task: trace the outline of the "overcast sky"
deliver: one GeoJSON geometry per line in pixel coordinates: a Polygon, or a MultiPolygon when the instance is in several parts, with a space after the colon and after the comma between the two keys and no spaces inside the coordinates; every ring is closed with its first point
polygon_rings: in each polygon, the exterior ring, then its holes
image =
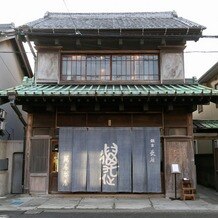
{"type": "MultiPolygon", "coordinates": [[[[1,0],[0,15],[0,23],[14,23],[16,27],[42,17],[47,11],[52,12],[127,12],[144,12],[151,11],[155,12],[164,11],[176,11],[179,17],[182,17],[188,19],[204,26],[208,29],[203,31],[203,35],[218,35],[218,23],[217,0],[150,0],[1,0]]],[[[198,78],[202,75],[218,61],[218,38],[215,39],[211,38],[205,39],[205,38],[195,42],[188,42],[185,51],[185,74],[186,78],[190,78],[194,76],[198,78]]]]}

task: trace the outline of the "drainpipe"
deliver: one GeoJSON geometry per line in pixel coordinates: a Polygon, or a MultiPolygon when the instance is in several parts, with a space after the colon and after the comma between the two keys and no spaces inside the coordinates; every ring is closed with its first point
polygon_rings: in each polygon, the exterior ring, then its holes
{"type": "Polygon", "coordinates": [[[15,103],[15,93],[11,94],[10,95],[9,93],[8,98],[10,102],[10,104],[13,110],[14,110],[18,117],[21,122],[22,122],[24,131],[23,146],[23,167],[22,172],[23,170],[22,175],[22,188],[24,191],[24,184],[25,168],[25,161],[26,145],[26,130],[27,124],[22,115],[22,114],[19,109],[15,103]]]}
{"type": "Polygon", "coordinates": [[[14,110],[17,115],[19,119],[22,123],[25,128],[27,126],[27,124],[22,115],[20,111],[14,101],[15,100],[10,100],[10,104],[13,110],[14,110]]]}

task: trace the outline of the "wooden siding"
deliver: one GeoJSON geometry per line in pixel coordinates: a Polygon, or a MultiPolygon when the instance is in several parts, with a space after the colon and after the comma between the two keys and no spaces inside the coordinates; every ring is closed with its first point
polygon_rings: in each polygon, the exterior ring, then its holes
{"type": "Polygon", "coordinates": [[[41,138],[32,138],[31,141],[30,153],[30,157],[29,184],[29,192],[32,193],[48,193],[48,189],[49,189],[48,185],[49,181],[49,157],[50,139],[47,135],[47,137],[41,138]]]}
{"type": "MultiPolygon", "coordinates": [[[[163,151],[164,155],[162,173],[162,178],[166,178],[161,181],[167,196],[173,193],[174,191],[173,185],[171,177],[171,172],[167,169],[174,159],[168,159],[172,154],[173,147],[175,146],[178,151],[178,157],[181,158],[183,165],[183,173],[188,170],[188,176],[194,180],[195,178],[195,171],[192,162],[193,158],[194,158],[192,150],[192,118],[191,113],[187,111],[187,109],[181,106],[175,106],[171,108],[161,106],[145,108],[144,112],[135,111],[135,108],[131,110],[122,112],[116,110],[117,106],[116,107],[117,102],[110,102],[113,104],[109,111],[102,111],[102,106],[99,111],[90,111],[94,104],[87,103],[86,107],[81,106],[75,111],[70,111],[69,105],[65,105],[65,108],[57,108],[55,113],[55,109],[51,112],[42,112],[33,114],[33,129],[30,124],[29,133],[34,134],[35,137],[50,137],[59,140],[58,128],[67,127],[82,127],[80,128],[101,127],[115,128],[122,127],[159,127],[161,132],[161,136],[163,140],[164,147],[163,151]],[[179,142],[181,148],[185,149],[181,153],[178,147],[179,142]],[[50,135],[45,136],[46,133],[50,135]]],[[[57,180],[59,173],[55,172],[54,175],[50,176],[50,191],[57,191],[57,180]]],[[[81,166],[85,167],[88,164],[93,167],[95,163],[91,161],[96,160],[90,156],[86,161],[81,161],[81,166]]],[[[129,156],[128,155],[124,155],[126,159],[123,163],[128,160],[129,156]]],[[[136,154],[141,151],[134,150],[136,154]]],[[[87,150],[83,155],[88,155],[87,150]]],[[[124,135],[122,140],[126,141],[124,135]]],[[[45,178],[49,179],[48,174],[45,178]]],[[[80,177],[84,179],[84,175],[80,177]]],[[[125,190],[124,185],[122,190],[125,190]]],[[[48,191],[48,186],[45,190],[48,191]]]]}
{"type": "Polygon", "coordinates": [[[87,127],[98,127],[96,126],[103,127],[109,127],[107,126],[116,127],[144,127],[148,126],[161,127],[162,125],[162,114],[160,113],[140,113],[136,114],[128,113],[96,113],[90,114],[92,113],[82,113],[84,114],[76,113],[63,113],[57,115],[57,127],[65,127],[70,126],[74,127],[78,126],[82,127],[86,126],[87,127]]]}
{"type": "Polygon", "coordinates": [[[173,138],[175,139],[170,138],[172,139],[165,139],[164,146],[165,168],[165,184],[166,192],[168,197],[173,197],[174,193],[174,176],[171,172],[171,164],[179,164],[181,170],[181,174],[178,174],[177,179],[177,187],[178,193],[180,193],[181,187],[181,182],[182,178],[188,178],[192,181],[194,185],[196,184],[194,158],[194,152],[191,140],[179,138],[173,138]]]}

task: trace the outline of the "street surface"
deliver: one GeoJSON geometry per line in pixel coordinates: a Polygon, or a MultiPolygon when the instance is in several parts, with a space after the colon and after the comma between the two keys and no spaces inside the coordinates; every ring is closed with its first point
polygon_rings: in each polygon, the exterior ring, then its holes
{"type": "Polygon", "coordinates": [[[183,212],[173,211],[168,212],[164,211],[155,212],[135,211],[101,211],[97,210],[87,211],[62,211],[45,211],[45,212],[35,210],[37,211],[30,211],[26,212],[22,211],[12,211],[14,212],[6,211],[8,212],[1,211],[0,214],[0,218],[13,218],[17,217],[30,218],[202,218],[217,218],[218,216],[218,212],[213,212],[209,211],[205,212],[201,211],[197,212],[189,212],[181,211],[183,212]]]}

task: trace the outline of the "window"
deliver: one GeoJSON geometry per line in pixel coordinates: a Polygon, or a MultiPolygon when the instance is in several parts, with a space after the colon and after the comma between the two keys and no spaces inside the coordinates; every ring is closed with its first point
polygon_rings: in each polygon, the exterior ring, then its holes
{"type": "Polygon", "coordinates": [[[49,140],[47,139],[32,139],[31,142],[30,162],[30,173],[46,173],[48,168],[48,154],[49,140]]]}
{"type": "Polygon", "coordinates": [[[142,80],[155,81],[159,80],[158,55],[153,55],[149,54],[143,55],[106,55],[102,56],[98,55],[62,55],[62,68],[61,79],[65,81],[83,81],[87,80],[92,81],[114,81],[135,80],[133,81],[142,80]]]}

